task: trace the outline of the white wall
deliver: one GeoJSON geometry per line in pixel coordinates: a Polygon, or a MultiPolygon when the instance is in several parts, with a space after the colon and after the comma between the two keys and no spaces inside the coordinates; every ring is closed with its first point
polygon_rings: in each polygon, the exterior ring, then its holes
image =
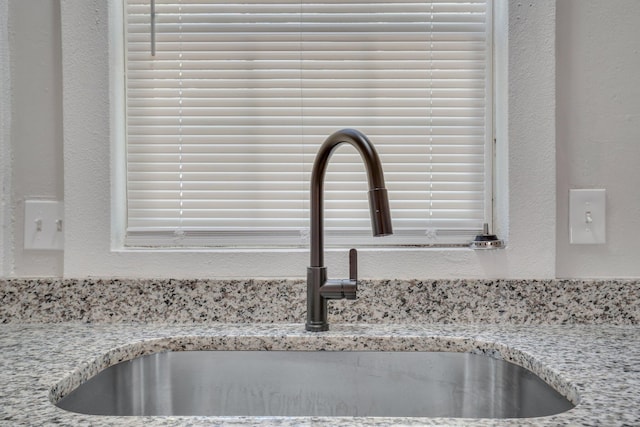
{"type": "Polygon", "coordinates": [[[557,217],[557,276],[562,277],[640,277],[640,118],[640,0],[559,0],[557,6],[557,162],[558,166],[557,217]],[[568,194],[570,188],[605,188],[607,192],[607,243],[602,245],[569,245],[568,228],[568,194]]]}
{"type": "Polygon", "coordinates": [[[10,178],[11,153],[10,146],[10,134],[11,114],[10,101],[11,97],[9,40],[8,21],[8,3],[3,0],[0,4],[0,277],[5,276],[5,271],[9,271],[9,266],[13,265],[13,258],[11,246],[11,225],[8,219],[9,215],[11,183],[10,178]]]}
{"type": "Polygon", "coordinates": [[[10,252],[3,256],[8,262],[4,274],[8,276],[56,276],[62,274],[63,253],[54,251],[23,251],[24,199],[63,199],[62,121],[60,9],[58,0],[11,0],[2,4],[7,14],[10,54],[10,68],[11,93],[10,100],[10,147],[7,151],[11,159],[3,169],[11,171],[8,180],[13,184],[4,192],[11,204],[3,211],[9,228],[3,237],[3,246],[10,252]]]}
{"type": "MultiPolygon", "coordinates": [[[[399,257],[395,270],[414,277],[580,277],[640,277],[640,245],[632,244],[639,228],[640,196],[627,192],[638,175],[636,163],[640,158],[638,139],[638,39],[633,23],[640,22],[637,0],[557,0],[558,71],[556,76],[554,58],[555,0],[524,2],[509,0],[509,82],[505,89],[509,112],[503,135],[509,139],[509,149],[503,151],[506,174],[504,190],[511,194],[502,209],[509,212],[509,220],[500,219],[501,231],[509,236],[509,250],[484,254],[456,251],[414,251],[399,257]],[[608,244],[601,247],[570,247],[567,242],[567,188],[605,187],[609,198],[608,244]],[[606,56],[602,61],[590,54],[597,50],[606,56]],[[554,93],[557,85],[557,134],[554,93]]],[[[109,114],[108,91],[104,85],[93,98],[97,108],[86,112],[86,118],[64,115],[65,124],[77,123],[72,129],[65,129],[65,149],[70,156],[97,170],[93,182],[83,182],[83,175],[69,166],[62,168],[62,91],[59,2],[55,0],[3,0],[8,4],[12,87],[13,91],[11,143],[14,159],[7,163],[12,167],[9,218],[13,223],[3,235],[3,248],[17,248],[3,255],[4,275],[27,276],[66,275],[136,275],[136,263],[162,275],[178,276],[184,271],[181,262],[198,254],[168,255],[164,257],[141,255],[131,264],[131,253],[116,254],[103,269],[89,271],[82,268],[110,250],[109,197],[109,140],[110,124],[100,117],[109,114]],[[92,211],[66,210],[76,228],[71,237],[77,245],[64,254],[22,251],[22,201],[29,197],[62,198],[66,188],[66,208],[84,198],[94,199],[92,211]],[[82,246],[82,241],[98,236],[102,241],[97,251],[82,246]],[[125,270],[117,268],[122,262],[130,264],[125,270]]],[[[254,266],[245,264],[237,254],[204,254],[198,260],[206,277],[255,275],[254,266]]],[[[107,63],[103,52],[90,46],[84,52],[67,51],[65,80],[73,83],[83,68],[107,63]]],[[[78,8],[94,29],[105,28],[104,0],[62,0],[62,10],[78,8]]],[[[361,268],[375,276],[389,261],[385,255],[365,254],[361,268]]],[[[344,256],[336,253],[329,256],[333,275],[345,267],[344,256]]],[[[71,106],[84,95],[71,86],[65,93],[65,107],[71,106]]],[[[306,253],[292,254],[286,262],[306,266],[306,253]]],[[[281,263],[282,253],[264,254],[264,264],[281,263]]],[[[62,30],[72,36],[74,21],[62,30]]],[[[94,77],[104,82],[104,73],[94,77]]]]}

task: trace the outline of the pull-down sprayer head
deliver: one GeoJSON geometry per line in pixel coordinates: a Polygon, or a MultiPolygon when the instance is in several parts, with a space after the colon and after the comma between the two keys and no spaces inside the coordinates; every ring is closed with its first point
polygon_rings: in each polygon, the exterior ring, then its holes
{"type": "Polygon", "coordinates": [[[376,236],[384,236],[393,234],[388,198],[387,190],[384,188],[369,189],[369,201],[373,235],[376,236]]]}

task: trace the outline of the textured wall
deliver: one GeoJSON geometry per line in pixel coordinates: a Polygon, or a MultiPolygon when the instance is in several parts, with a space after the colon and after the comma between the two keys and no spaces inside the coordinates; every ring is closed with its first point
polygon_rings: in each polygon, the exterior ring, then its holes
{"type": "Polygon", "coordinates": [[[0,5],[0,277],[4,277],[6,272],[13,263],[13,252],[11,247],[12,231],[10,220],[10,196],[11,181],[10,170],[11,163],[10,136],[11,112],[10,105],[11,94],[10,83],[10,62],[8,22],[8,3],[3,1],[0,5]]]}
{"type": "Polygon", "coordinates": [[[637,188],[640,177],[638,165],[640,161],[640,38],[637,33],[640,20],[640,2],[636,0],[559,0],[558,4],[557,47],[557,163],[558,167],[557,216],[557,276],[562,277],[640,277],[640,244],[640,193],[637,188]],[[605,188],[607,192],[607,243],[600,245],[570,245],[568,227],[568,193],[570,188],[605,188]]]}
{"type": "Polygon", "coordinates": [[[10,258],[5,274],[20,276],[54,276],[62,274],[62,253],[54,251],[23,251],[24,200],[30,198],[63,200],[62,113],[62,81],[60,27],[60,6],[57,0],[36,1],[10,0],[7,9],[10,47],[11,100],[10,104],[11,118],[11,164],[11,186],[7,190],[11,201],[7,214],[11,229],[6,237],[11,251],[10,258]]]}

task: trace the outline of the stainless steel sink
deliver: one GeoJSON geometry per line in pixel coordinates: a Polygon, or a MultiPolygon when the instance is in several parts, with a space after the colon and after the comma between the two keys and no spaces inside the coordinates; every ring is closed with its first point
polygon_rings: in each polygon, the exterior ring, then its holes
{"type": "Polygon", "coordinates": [[[447,352],[265,351],[184,351],[160,353],[144,356],[109,367],[81,385],[57,403],[58,407],[78,413],[104,415],[200,415],[223,416],[343,416],[513,418],[546,416],[571,409],[574,405],[531,372],[517,365],[485,355],[447,352]]]}

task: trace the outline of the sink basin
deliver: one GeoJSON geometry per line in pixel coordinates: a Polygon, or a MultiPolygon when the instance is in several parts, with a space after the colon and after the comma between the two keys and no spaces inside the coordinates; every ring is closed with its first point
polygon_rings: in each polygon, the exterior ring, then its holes
{"type": "Polygon", "coordinates": [[[59,407],[74,412],[99,415],[182,415],[237,416],[325,416],[410,417],[519,418],[552,415],[571,409],[574,405],[533,373],[515,364],[483,354],[446,352],[310,351],[168,351],[143,356],[108,367],[78,387],[55,404],[59,407]]]}

